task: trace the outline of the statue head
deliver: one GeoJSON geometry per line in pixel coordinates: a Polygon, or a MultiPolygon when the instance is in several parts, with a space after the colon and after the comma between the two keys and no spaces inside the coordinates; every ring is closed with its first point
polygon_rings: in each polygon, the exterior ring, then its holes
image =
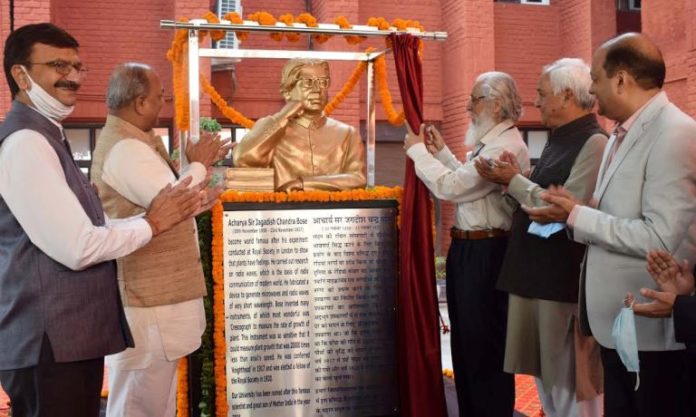
{"type": "Polygon", "coordinates": [[[311,115],[321,114],[328,101],[328,90],[330,83],[330,72],[328,62],[324,60],[312,59],[292,59],[286,63],[283,69],[280,87],[280,91],[286,101],[294,100],[302,103],[305,113],[311,115]]]}

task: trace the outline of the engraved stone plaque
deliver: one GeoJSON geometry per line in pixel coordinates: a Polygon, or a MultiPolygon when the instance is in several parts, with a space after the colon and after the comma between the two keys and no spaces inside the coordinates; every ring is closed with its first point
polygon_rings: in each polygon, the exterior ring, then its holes
{"type": "Polygon", "coordinates": [[[227,365],[229,416],[280,417],[328,416],[343,417],[393,416],[398,414],[395,341],[397,254],[396,209],[393,201],[367,201],[338,203],[226,204],[223,220],[227,365]]]}

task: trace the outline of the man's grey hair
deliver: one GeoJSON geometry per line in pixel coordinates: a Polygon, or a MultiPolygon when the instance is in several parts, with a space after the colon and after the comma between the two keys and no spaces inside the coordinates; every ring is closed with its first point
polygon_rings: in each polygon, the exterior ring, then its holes
{"type": "Polygon", "coordinates": [[[131,62],[117,65],[111,76],[108,85],[106,99],[107,107],[112,111],[121,109],[125,107],[138,97],[149,94],[150,85],[148,77],[148,72],[152,71],[151,67],[145,64],[131,62]]]}
{"type": "Polygon", "coordinates": [[[498,99],[501,101],[502,112],[501,115],[504,119],[509,119],[515,122],[519,120],[522,114],[522,101],[517,88],[515,80],[507,73],[496,71],[490,71],[477,76],[476,83],[481,83],[481,91],[485,96],[498,99]]]}
{"type": "Polygon", "coordinates": [[[589,66],[582,60],[578,58],[562,58],[548,65],[543,68],[543,74],[548,74],[551,88],[554,95],[558,95],[567,90],[572,92],[576,105],[585,110],[591,110],[595,103],[595,98],[589,91],[592,83],[589,66]]]}

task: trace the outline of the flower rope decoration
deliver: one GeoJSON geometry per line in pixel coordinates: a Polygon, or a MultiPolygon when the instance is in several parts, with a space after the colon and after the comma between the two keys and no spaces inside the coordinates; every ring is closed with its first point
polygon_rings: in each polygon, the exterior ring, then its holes
{"type": "MultiPolygon", "coordinates": [[[[296,21],[299,23],[303,23],[307,25],[307,27],[314,28],[318,27],[318,23],[315,17],[308,13],[304,12],[297,16],[296,21]]],[[[331,37],[331,35],[319,34],[315,34],[311,36],[316,42],[321,44],[327,42],[331,37]]]]}
{"type": "MultiPolygon", "coordinates": [[[[283,23],[287,26],[292,27],[295,20],[293,14],[287,13],[280,16],[278,20],[283,23]]],[[[292,42],[296,42],[300,40],[300,34],[292,32],[286,32],[285,35],[288,41],[292,42]]]]}
{"type": "MultiPolygon", "coordinates": [[[[338,25],[341,29],[352,29],[352,26],[344,16],[338,16],[333,22],[338,25]]],[[[361,43],[367,38],[363,36],[347,35],[346,34],[345,38],[348,43],[352,45],[356,45],[361,43]]]]}
{"type": "Polygon", "coordinates": [[[346,96],[350,94],[364,73],[367,67],[367,63],[364,61],[360,61],[356,66],[348,80],[341,89],[328,104],[327,103],[324,109],[324,114],[327,116],[331,115],[336,108],[344,101],[346,96]]]}
{"type": "MultiPolygon", "coordinates": [[[[212,30],[208,32],[210,36],[213,41],[218,41],[222,40],[225,36],[226,32],[223,30],[212,30]]],[[[210,11],[205,13],[204,18],[211,24],[219,24],[220,21],[217,15],[210,11]]]]}
{"type": "Polygon", "coordinates": [[[384,55],[382,55],[375,60],[375,76],[377,87],[379,91],[382,105],[389,123],[395,126],[400,126],[404,123],[405,115],[403,111],[397,112],[394,107],[391,95],[387,81],[387,70],[386,59],[384,55]]]}
{"type": "Polygon", "coordinates": [[[225,100],[212,85],[202,73],[200,76],[201,88],[211,99],[216,106],[229,120],[246,128],[249,129],[254,126],[254,121],[246,117],[235,109],[227,104],[225,100]]]}
{"type": "MultiPolygon", "coordinates": [[[[243,20],[239,14],[235,12],[229,12],[224,15],[223,19],[230,21],[230,23],[234,24],[239,25],[243,24],[243,20]]],[[[236,30],[235,35],[240,42],[244,41],[249,37],[249,32],[237,31],[236,30]]]]}
{"type": "Polygon", "coordinates": [[[227,388],[226,369],[226,345],[224,332],[225,328],[224,297],[223,243],[222,239],[223,219],[223,209],[221,203],[217,203],[212,209],[212,246],[213,308],[214,371],[215,385],[215,412],[217,417],[227,417],[228,409],[228,405],[226,392],[227,388]]]}
{"type": "MultiPolygon", "coordinates": [[[[259,11],[251,14],[248,16],[248,20],[254,21],[264,26],[275,26],[277,21],[274,16],[267,12],[263,11],[259,11]]],[[[269,34],[271,38],[276,41],[281,41],[283,38],[283,33],[275,32],[269,34]]]]}
{"type": "Polygon", "coordinates": [[[177,383],[176,406],[177,408],[176,417],[189,417],[188,385],[188,357],[185,356],[181,358],[180,357],[177,368],[177,383]]]}

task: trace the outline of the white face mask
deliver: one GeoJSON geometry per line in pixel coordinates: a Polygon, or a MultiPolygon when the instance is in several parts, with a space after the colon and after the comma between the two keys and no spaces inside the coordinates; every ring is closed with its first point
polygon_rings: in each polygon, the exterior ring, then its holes
{"type": "Polygon", "coordinates": [[[31,82],[31,89],[25,90],[37,111],[46,117],[53,119],[59,122],[68,117],[74,110],[75,106],[67,106],[56,99],[48,93],[37,83],[30,77],[26,68],[23,65],[22,68],[31,82]]]}

